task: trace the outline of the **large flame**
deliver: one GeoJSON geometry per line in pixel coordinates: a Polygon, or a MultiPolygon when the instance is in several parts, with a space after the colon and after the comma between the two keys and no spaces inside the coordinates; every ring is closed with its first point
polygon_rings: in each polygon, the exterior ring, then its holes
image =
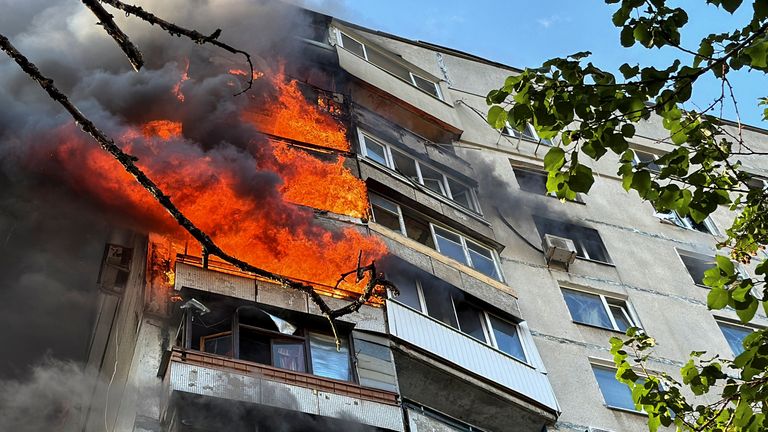
{"type": "MultiPolygon", "coordinates": [[[[293,203],[357,217],[366,216],[367,202],[365,184],[344,167],[345,158],[334,154],[326,154],[319,158],[281,141],[254,138],[262,149],[267,148],[271,158],[258,158],[243,149],[215,149],[206,151],[184,139],[182,123],[159,118],[139,126],[126,128],[119,141],[126,151],[138,157],[138,164],[172,199],[181,211],[228,253],[268,271],[317,284],[333,286],[341,274],[354,269],[361,252],[363,265],[386,254],[386,247],[379,239],[364,234],[356,228],[330,229],[319,224],[311,210],[293,203]]],[[[153,230],[178,238],[190,238],[155,200],[111,156],[92,144],[72,126],[66,126],[57,135],[62,140],[54,155],[63,177],[82,192],[119,211],[138,217],[153,230]]],[[[269,133],[284,132],[289,138],[339,150],[348,150],[344,128],[331,116],[296,92],[295,82],[274,78],[281,100],[260,119],[278,119],[273,123],[258,123],[259,128],[273,126],[269,133]],[[288,121],[289,113],[308,113],[288,121]]],[[[350,283],[341,286],[346,290],[359,291],[362,286],[350,283]]],[[[241,118],[254,118],[252,107],[241,118]]],[[[188,250],[190,254],[200,253],[199,247],[188,250]]]]}

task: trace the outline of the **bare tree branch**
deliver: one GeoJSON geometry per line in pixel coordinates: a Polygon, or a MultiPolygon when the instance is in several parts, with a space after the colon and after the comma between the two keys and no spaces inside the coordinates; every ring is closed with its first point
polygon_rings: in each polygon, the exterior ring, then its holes
{"type": "MultiPolygon", "coordinates": [[[[19,65],[22,70],[42,87],[54,101],[58,102],[72,117],[79,126],[95,140],[123,166],[136,180],[139,184],[147,190],[190,235],[200,243],[205,255],[214,255],[241,270],[280,284],[285,287],[306,293],[333,325],[333,320],[347,314],[358,311],[362,305],[374,297],[383,297],[383,290],[387,288],[396,289],[393,285],[376,272],[375,263],[361,268],[358,262],[358,268],[345,275],[368,273],[370,278],[364,290],[358,298],[346,306],[333,310],[316,290],[313,286],[262,269],[229,255],[179,210],[172,201],[135,163],[138,159],[124,151],[81,112],[54,84],[53,80],[42,75],[38,68],[16,49],[4,35],[0,34],[0,48],[19,65]]],[[[342,280],[347,276],[342,275],[342,280]]]]}
{"type": "Polygon", "coordinates": [[[82,0],[83,4],[90,9],[99,20],[99,23],[105,30],[115,41],[128,58],[129,61],[136,71],[140,70],[144,63],[142,54],[138,48],[131,42],[129,38],[117,25],[113,19],[114,17],[102,7],[98,0],[82,0]]]}
{"type": "Polygon", "coordinates": [[[239,54],[245,57],[250,69],[248,76],[248,82],[246,88],[234,95],[239,95],[246,92],[252,88],[253,82],[254,68],[250,54],[245,51],[235,48],[230,45],[219,41],[218,38],[221,34],[221,29],[217,29],[211,35],[205,35],[195,30],[185,28],[164,20],[145,10],[141,7],[124,3],[118,0],[97,0],[101,2],[123,11],[127,14],[132,15],[153,25],[157,25],[170,34],[176,36],[185,36],[198,44],[211,44],[224,50],[234,54],[239,54]]]}

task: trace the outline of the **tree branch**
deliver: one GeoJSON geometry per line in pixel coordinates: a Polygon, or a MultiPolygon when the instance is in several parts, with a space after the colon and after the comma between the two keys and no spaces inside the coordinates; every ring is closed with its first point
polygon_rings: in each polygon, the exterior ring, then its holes
{"type": "Polygon", "coordinates": [[[233,54],[239,54],[244,56],[249,66],[250,71],[246,88],[234,95],[239,95],[244,93],[252,88],[253,82],[254,68],[250,54],[245,51],[235,48],[230,45],[219,41],[218,38],[221,34],[221,29],[218,29],[209,35],[205,35],[195,30],[185,28],[164,20],[145,10],[141,7],[124,3],[118,0],[99,0],[100,2],[105,3],[130,15],[132,15],[153,25],[157,25],[170,34],[177,36],[184,36],[198,44],[211,44],[233,54]]]}
{"type": "Polygon", "coordinates": [[[92,11],[95,16],[99,19],[99,23],[105,30],[115,41],[128,58],[129,61],[136,71],[140,70],[144,63],[142,54],[136,46],[131,42],[129,38],[117,25],[113,20],[113,16],[102,7],[98,0],[82,0],[82,3],[92,11]]]}

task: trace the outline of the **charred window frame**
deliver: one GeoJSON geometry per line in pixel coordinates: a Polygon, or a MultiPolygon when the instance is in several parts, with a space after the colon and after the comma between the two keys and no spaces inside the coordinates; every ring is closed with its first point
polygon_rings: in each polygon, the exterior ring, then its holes
{"type": "Polygon", "coordinates": [[[385,227],[398,232],[422,244],[429,246],[442,254],[497,280],[503,281],[498,254],[494,249],[485,246],[463,235],[444,227],[428,221],[425,217],[408,208],[375,194],[369,193],[373,220],[385,227]]]}
{"type": "Polygon", "coordinates": [[[120,294],[125,290],[130,274],[133,252],[134,249],[114,244],[106,244],[104,250],[102,262],[97,281],[102,290],[115,294],[120,294]]]}
{"type": "Polygon", "coordinates": [[[328,378],[354,382],[356,378],[352,362],[351,335],[340,335],[341,347],[337,352],[334,336],[313,326],[296,326],[258,307],[247,305],[236,307],[231,303],[225,302],[218,306],[211,306],[211,312],[204,315],[188,312],[186,317],[185,334],[185,346],[190,349],[221,356],[253,362],[299,373],[307,373],[328,378]]]}
{"type": "Polygon", "coordinates": [[[571,239],[576,247],[577,251],[577,257],[605,264],[613,265],[612,261],[598,231],[595,229],[534,215],[534,222],[542,240],[545,234],[571,239]]]}
{"type": "Polygon", "coordinates": [[[487,307],[482,306],[482,302],[467,298],[467,295],[455,287],[446,285],[441,286],[418,278],[399,278],[392,277],[401,292],[397,297],[393,297],[390,292],[390,299],[415,310],[459,331],[476,340],[508,355],[524,363],[529,364],[529,357],[523,342],[524,337],[519,326],[512,321],[489,311],[487,307]]]}
{"type": "Polygon", "coordinates": [[[415,73],[399,59],[395,56],[387,53],[383,50],[371,46],[352,36],[346,32],[335,27],[338,45],[370,63],[375,65],[424,92],[444,102],[444,99],[439,84],[432,80],[415,73]]]}
{"type": "Polygon", "coordinates": [[[629,327],[639,327],[639,321],[635,316],[634,312],[629,303],[625,300],[566,287],[561,287],[562,294],[572,319],[576,323],[597,327],[624,333],[629,327]]]}
{"type": "Polygon", "coordinates": [[[526,124],[521,131],[519,131],[511,126],[508,122],[501,131],[503,135],[515,138],[529,141],[539,143],[546,146],[552,146],[553,142],[549,139],[544,139],[539,137],[534,127],[530,123],[526,123],[526,124]]]}
{"type": "Polygon", "coordinates": [[[437,195],[447,198],[464,209],[482,216],[476,189],[454,178],[447,175],[443,172],[412,157],[370,134],[360,130],[359,134],[362,153],[364,157],[388,168],[405,177],[408,181],[415,182],[437,195]]]}

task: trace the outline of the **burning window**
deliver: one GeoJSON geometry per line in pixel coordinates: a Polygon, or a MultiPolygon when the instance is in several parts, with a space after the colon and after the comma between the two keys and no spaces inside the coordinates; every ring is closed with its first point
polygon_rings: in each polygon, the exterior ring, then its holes
{"type": "Polygon", "coordinates": [[[582,226],[555,220],[539,216],[534,216],[534,221],[542,240],[545,234],[571,239],[576,247],[577,251],[577,256],[586,259],[610,264],[611,260],[599,234],[597,230],[582,226]]]}
{"type": "Polygon", "coordinates": [[[410,156],[379,139],[373,137],[369,134],[360,131],[361,150],[364,157],[377,163],[383,165],[404,177],[407,181],[424,186],[428,191],[451,200],[460,206],[479,214],[481,213],[475,188],[469,186],[463,182],[447,175],[438,169],[432,167],[410,156]]]}
{"type": "Polygon", "coordinates": [[[372,47],[370,43],[364,42],[348,34],[348,32],[336,29],[338,45],[359,57],[375,65],[406,82],[438,99],[443,100],[442,94],[436,81],[417,74],[412,71],[416,67],[409,64],[399,57],[386,52],[384,50],[372,47]]]}

